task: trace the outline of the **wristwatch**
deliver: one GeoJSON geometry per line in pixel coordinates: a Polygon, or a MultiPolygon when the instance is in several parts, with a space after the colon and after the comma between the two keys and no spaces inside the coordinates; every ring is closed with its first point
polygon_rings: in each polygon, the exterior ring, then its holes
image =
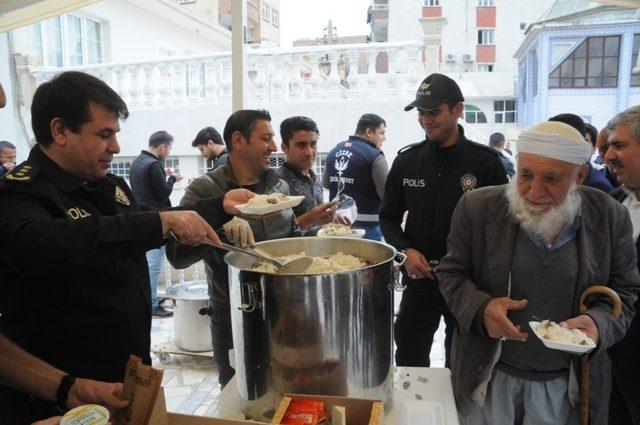
{"type": "Polygon", "coordinates": [[[69,392],[75,381],[77,377],[71,374],[65,374],[62,378],[56,394],[56,407],[62,412],[68,411],[67,403],[69,392]]]}

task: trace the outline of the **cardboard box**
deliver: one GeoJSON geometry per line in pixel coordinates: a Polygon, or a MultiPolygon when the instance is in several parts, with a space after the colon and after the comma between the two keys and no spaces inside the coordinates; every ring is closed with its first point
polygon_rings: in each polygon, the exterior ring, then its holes
{"type": "Polygon", "coordinates": [[[345,407],[345,414],[346,420],[345,425],[384,425],[384,410],[382,401],[377,400],[332,396],[314,395],[287,394],[283,397],[271,422],[272,425],[279,425],[285,414],[293,397],[320,401],[324,403],[326,412],[331,418],[332,414],[332,407],[339,406],[345,407]]]}
{"type": "Polygon", "coordinates": [[[130,401],[129,406],[116,414],[115,425],[220,425],[261,424],[260,422],[250,421],[240,421],[198,416],[178,414],[167,412],[164,390],[161,386],[163,371],[141,363],[141,359],[131,355],[128,365],[123,385],[124,386],[122,396],[130,401]]]}

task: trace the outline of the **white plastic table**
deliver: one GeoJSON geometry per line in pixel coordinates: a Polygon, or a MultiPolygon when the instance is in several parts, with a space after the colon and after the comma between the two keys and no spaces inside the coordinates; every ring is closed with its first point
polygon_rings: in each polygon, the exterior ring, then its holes
{"type": "MultiPolygon", "coordinates": [[[[385,424],[390,425],[413,424],[419,423],[423,425],[459,425],[458,416],[454,399],[450,373],[449,369],[442,368],[397,367],[394,372],[394,380],[393,405],[389,411],[385,410],[385,424]]],[[[207,415],[228,419],[245,419],[240,409],[239,398],[234,377],[222,391],[219,397],[217,406],[206,412],[207,415]]]]}

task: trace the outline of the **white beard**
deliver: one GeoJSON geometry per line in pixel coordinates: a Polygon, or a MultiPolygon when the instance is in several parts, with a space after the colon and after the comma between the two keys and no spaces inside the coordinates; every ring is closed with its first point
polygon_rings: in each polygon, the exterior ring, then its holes
{"type": "Polygon", "coordinates": [[[556,206],[545,212],[537,211],[527,206],[524,199],[520,195],[517,188],[517,180],[515,179],[509,183],[506,194],[509,204],[509,210],[515,219],[525,231],[532,233],[548,241],[557,236],[566,225],[573,223],[578,212],[580,203],[580,198],[577,192],[577,185],[575,182],[570,188],[566,198],[560,205],[556,206]]]}

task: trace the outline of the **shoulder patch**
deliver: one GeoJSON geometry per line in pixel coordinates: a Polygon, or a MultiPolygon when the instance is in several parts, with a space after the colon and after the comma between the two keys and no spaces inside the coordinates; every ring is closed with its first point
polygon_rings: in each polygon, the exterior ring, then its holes
{"type": "Polygon", "coordinates": [[[401,154],[409,150],[422,145],[426,143],[426,140],[423,140],[423,141],[407,145],[408,146],[405,146],[398,151],[397,154],[401,154]]]}
{"type": "Polygon", "coordinates": [[[4,175],[4,179],[8,181],[21,182],[30,182],[37,173],[38,168],[36,166],[25,161],[22,163],[14,167],[11,171],[4,175]]]}

